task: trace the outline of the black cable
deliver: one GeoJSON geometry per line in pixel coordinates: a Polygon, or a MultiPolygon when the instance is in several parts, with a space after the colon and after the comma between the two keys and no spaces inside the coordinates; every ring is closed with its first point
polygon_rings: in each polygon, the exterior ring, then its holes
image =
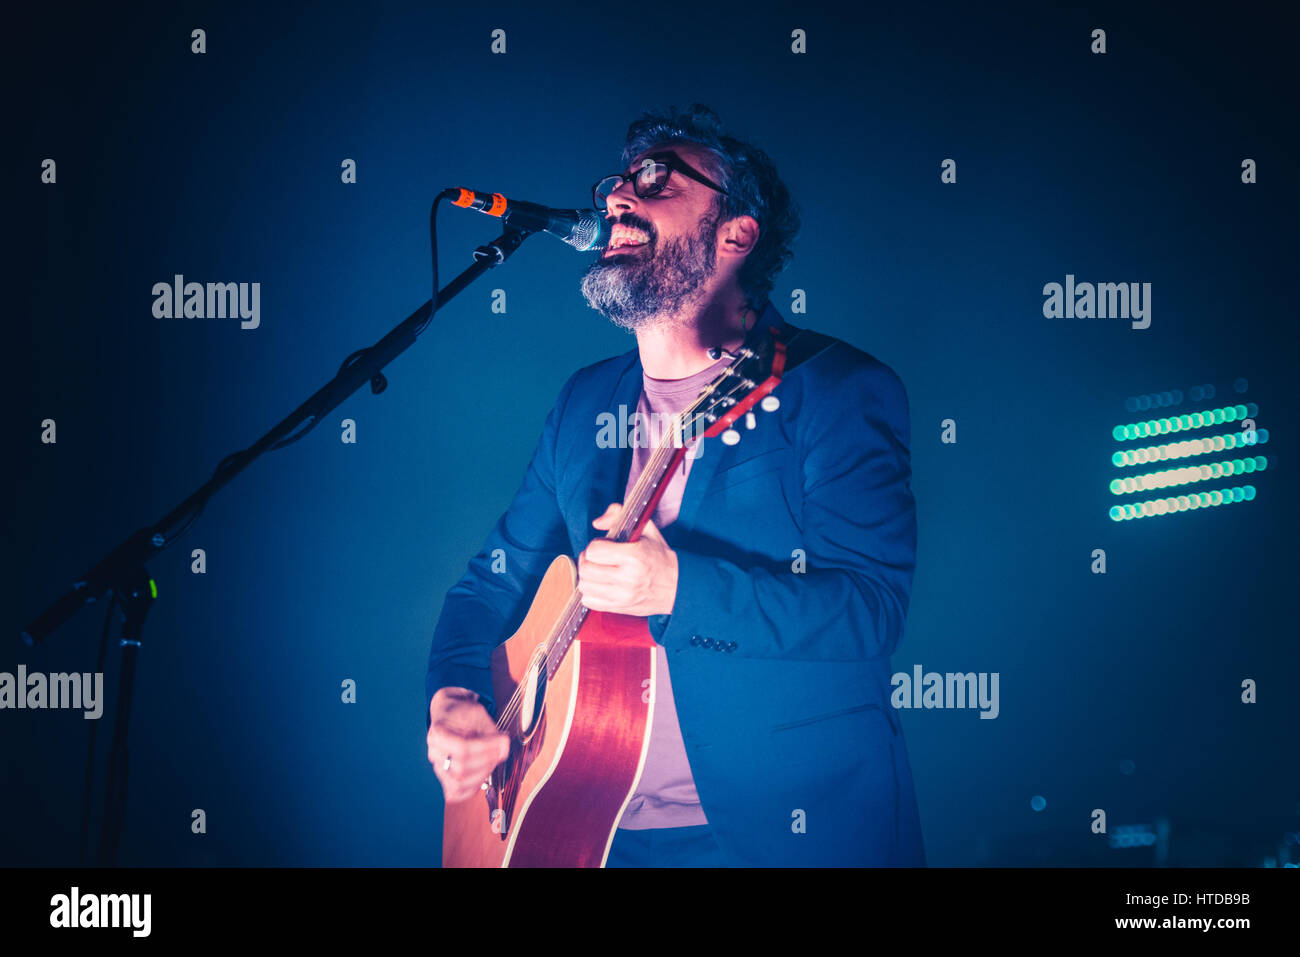
{"type": "Polygon", "coordinates": [[[280,450],[299,441],[303,438],[315,428],[319,421],[313,412],[308,419],[301,423],[298,431],[270,446],[266,451],[275,451],[280,450]]]}
{"type": "Polygon", "coordinates": [[[364,347],[351,354],[343,360],[339,368],[339,373],[341,373],[346,369],[354,362],[364,355],[369,352],[371,347],[364,347]]]}
{"type": "Polygon", "coordinates": [[[429,314],[414,331],[414,336],[418,337],[431,321],[438,308],[439,288],[439,275],[436,233],[436,218],[438,206],[444,199],[448,199],[456,191],[449,189],[438,195],[431,206],[429,226],[430,236],[432,282],[431,308],[429,314]]]}
{"type": "Polygon", "coordinates": [[[430,212],[430,238],[432,281],[432,305],[430,316],[437,311],[439,290],[439,272],[436,239],[436,215],[438,206],[447,193],[443,193],[436,197],[430,212]]]}

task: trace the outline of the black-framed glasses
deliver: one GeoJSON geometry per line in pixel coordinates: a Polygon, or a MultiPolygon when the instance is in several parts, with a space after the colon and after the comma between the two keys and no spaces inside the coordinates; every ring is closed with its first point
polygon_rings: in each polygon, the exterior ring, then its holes
{"type": "Polygon", "coordinates": [[[648,198],[658,193],[667,185],[670,175],[675,171],[726,196],[731,195],[720,186],[686,163],[673,152],[662,152],[649,155],[634,171],[607,175],[593,185],[592,191],[594,208],[600,211],[606,210],[608,197],[625,183],[631,181],[635,195],[641,198],[648,198]]]}

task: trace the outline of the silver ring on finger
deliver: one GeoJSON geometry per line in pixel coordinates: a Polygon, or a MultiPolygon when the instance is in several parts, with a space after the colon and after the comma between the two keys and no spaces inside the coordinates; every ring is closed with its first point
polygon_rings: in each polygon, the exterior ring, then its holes
{"type": "Polygon", "coordinates": [[[449,770],[452,760],[451,755],[447,755],[444,761],[443,765],[442,770],[445,771],[449,770]]]}

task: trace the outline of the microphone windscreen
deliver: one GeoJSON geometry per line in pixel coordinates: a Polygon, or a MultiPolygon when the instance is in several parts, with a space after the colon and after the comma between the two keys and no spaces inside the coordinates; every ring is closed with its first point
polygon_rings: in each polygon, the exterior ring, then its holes
{"type": "Polygon", "coordinates": [[[605,216],[593,210],[579,210],[578,220],[570,234],[564,241],[580,251],[596,251],[604,249],[608,244],[610,236],[610,225],[605,216]]]}

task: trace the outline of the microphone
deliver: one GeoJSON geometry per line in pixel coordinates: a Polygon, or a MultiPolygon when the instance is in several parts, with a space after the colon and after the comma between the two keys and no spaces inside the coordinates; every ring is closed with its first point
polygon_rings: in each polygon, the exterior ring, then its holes
{"type": "Polygon", "coordinates": [[[527,202],[508,199],[500,193],[489,193],[461,188],[453,188],[446,191],[453,205],[478,211],[504,219],[509,225],[532,232],[543,231],[581,251],[596,251],[606,248],[610,235],[610,225],[604,215],[594,210],[555,209],[527,202]]]}

